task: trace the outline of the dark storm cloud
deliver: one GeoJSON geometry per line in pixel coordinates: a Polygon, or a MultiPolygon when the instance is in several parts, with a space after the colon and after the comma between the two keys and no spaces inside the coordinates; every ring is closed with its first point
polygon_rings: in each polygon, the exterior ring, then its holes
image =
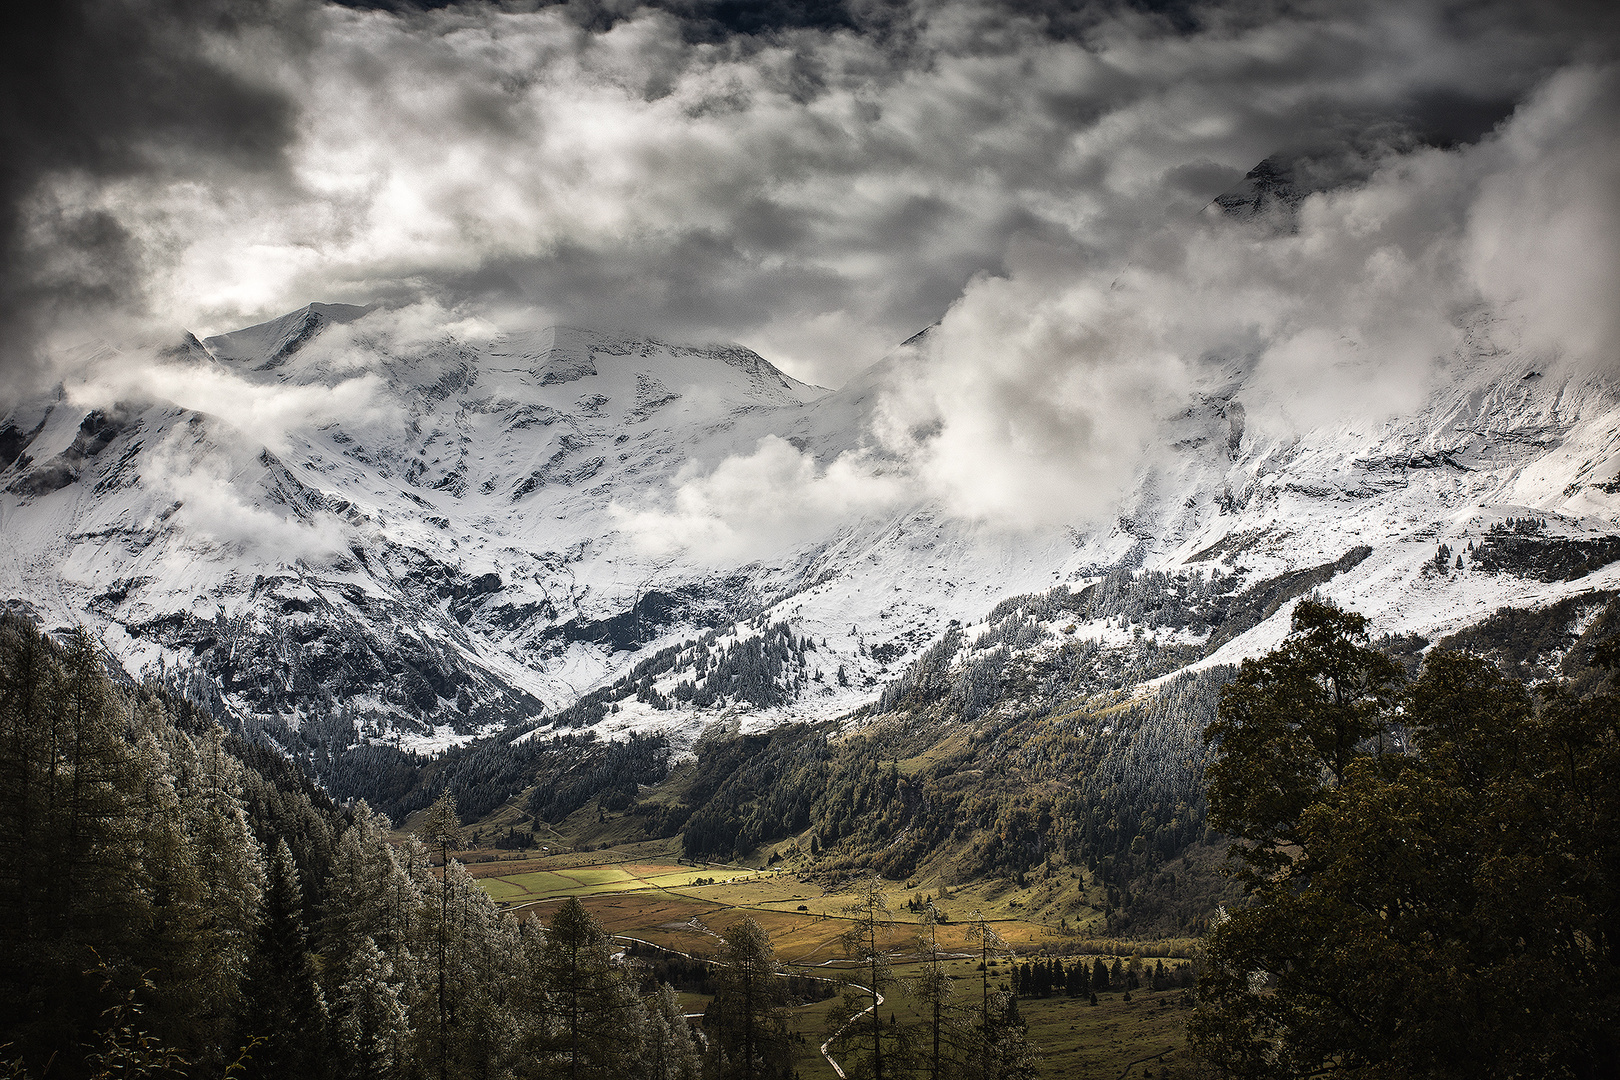
{"type": "Polygon", "coordinates": [[[223,170],[278,170],[294,133],[295,107],[285,96],[239,69],[222,45],[243,40],[271,22],[280,36],[297,31],[303,17],[293,4],[222,3],[217,0],[49,0],[13,7],[0,41],[0,256],[0,374],[13,379],[34,364],[39,337],[57,320],[140,305],[152,267],[149,254],[116,210],[82,197],[98,184],[138,176],[205,176],[218,183],[223,170]]]}
{"type": "MultiPolygon", "coordinates": [[[[564,4],[367,4],[264,17],[298,65],[297,78],[278,75],[246,48],[195,48],[180,30],[201,18],[215,40],[245,40],[236,22],[211,20],[173,0],[126,50],[132,114],[100,128],[81,119],[50,131],[92,128],[111,142],[117,163],[78,164],[70,154],[31,154],[25,185],[39,245],[56,249],[53,295],[126,296],[144,291],[154,309],[204,330],[222,330],[318,299],[439,304],[467,314],[612,325],[674,336],[742,339],[812,380],[836,384],[951,306],[979,275],[1006,276],[1011,252],[1098,267],[1140,259],[1143,230],[1187,220],[1263,157],[1283,152],[1316,190],[1364,182],[1394,156],[1477,143],[1559,68],[1612,55],[1614,17],[1605,5],[1440,2],[1104,3],[1008,0],[746,4],[673,0],[577,0],[564,4]],[[201,106],[158,70],[188,72],[221,85],[201,106]],[[248,183],[220,167],[285,169],[285,181],[248,183]]],[[[124,36],[81,29],[106,52],[124,36]]],[[[93,104],[116,95],[106,86],[83,92],[93,104]]]]}
{"type": "MultiPolygon", "coordinates": [[[[1461,0],[1164,0],[867,0],[755,4],[698,0],[231,6],[200,0],[78,0],[10,44],[1,148],[12,164],[0,190],[0,316],[13,359],[43,333],[106,311],[139,311],[209,334],[317,301],[388,302],[372,331],[421,336],[550,321],[745,342],[806,380],[837,386],[920,328],[937,323],[920,376],[888,385],[869,441],[889,473],[858,456],[829,467],[775,443],[684,481],[681,522],[642,507],[628,519],[696,538],[748,515],[760,491],[777,492],[782,523],[837,507],[925,496],[968,518],[1008,523],[1105,516],[1151,455],[1158,423],[1242,368],[1252,427],[1297,428],[1335,415],[1384,416],[1423,399],[1436,368],[1488,312],[1520,348],[1557,362],[1612,366],[1620,352],[1619,72],[1615,4],[1461,0]],[[1207,208],[1264,158],[1288,174],[1287,215],[1238,223],[1207,208]]],[[[128,372],[82,379],[111,394],[141,382],[128,372]]],[[[263,435],[302,408],[263,405],[263,435]]]]}

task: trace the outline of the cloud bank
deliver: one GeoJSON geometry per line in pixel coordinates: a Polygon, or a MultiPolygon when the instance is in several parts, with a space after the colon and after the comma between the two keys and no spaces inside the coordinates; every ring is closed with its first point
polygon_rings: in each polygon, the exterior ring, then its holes
{"type": "Polygon", "coordinates": [[[1315,3],[1182,5],[1176,21],[1121,4],[1039,6],[970,1],[821,5],[821,19],[767,19],[747,33],[714,18],[725,5],[458,5],[431,11],[383,11],[288,3],[217,19],[174,0],[84,1],[78,40],[92,53],[136,57],[113,67],[133,80],[132,102],[93,125],[117,79],[68,97],[69,74],[47,72],[47,96],[68,100],[72,122],[38,121],[18,138],[30,163],[11,193],[32,259],[14,270],[57,295],[121,294],[147,314],[214,333],[317,300],[431,300],[499,316],[638,328],[667,336],[743,340],[809,380],[836,385],[942,314],[976,275],[1005,273],[1009,247],[1033,239],[1088,261],[1114,256],[1151,222],[1189,216],[1262,157],[1289,146],[1475,139],[1557,68],[1610,46],[1605,5],[1315,3]],[[225,95],[208,108],[156,73],[171,64],[225,95]],[[117,153],[77,157],[59,143],[110,145],[117,153]]]}
{"type": "Polygon", "coordinates": [[[1345,0],[1285,3],[1045,4],[1014,0],[923,0],[744,7],[698,1],[361,7],[290,0],[240,7],[185,0],[80,0],[22,43],[6,76],[12,114],[0,138],[17,166],[0,192],[6,374],[15,382],[44,346],[86,334],[111,315],[219,332],[319,300],[396,305],[498,324],[558,322],[639,330],[674,339],[738,339],[808,381],[836,386],[930,323],[928,375],[889,389],[869,453],[826,468],[777,443],[683,480],[662,509],[665,532],[742,552],[760,536],[834,510],[926,496],[971,519],[1027,524],[1102,516],[1147,459],[1163,418],[1241,369],[1277,424],[1392,413],[1417,402],[1472,311],[1494,310],[1528,348],[1575,363],[1613,364],[1616,339],[1616,12],[1612,4],[1345,0]],[[1205,208],[1271,154],[1291,160],[1308,192],[1287,220],[1229,221],[1205,208]]]}
{"type": "MultiPolygon", "coordinates": [[[[894,369],[872,437],[886,453],[849,464],[895,500],[936,499],[959,517],[1014,528],[1103,522],[1162,448],[1166,422],[1199,400],[1240,392],[1251,422],[1294,434],[1319,425],[1376,423],[1418,408],[1445,367],[1461,356],[1466,334],[1485,334],[1543,364],[1620,374],[1620,325],[1613,300],[1620,290],[1620,66],[1573,66],[1548,79],[1492,134],[1462,147],[1395,146],[1366,163],[1366,177],[1245,220],[1215,212],[1146,229],[1113,251],[1086,261],[1065,245],[1030,239],[1011,245],[1005,272],[976,276],[921,347],[923,359],[894,369]]],[[[712,477],[688,477],[675,496],[684,530],[699,506],[724,523],[747,518],[702,495],[712,477]]],[[[783,478],[811,467],[802,456],[776,465],[783,478]]]]}

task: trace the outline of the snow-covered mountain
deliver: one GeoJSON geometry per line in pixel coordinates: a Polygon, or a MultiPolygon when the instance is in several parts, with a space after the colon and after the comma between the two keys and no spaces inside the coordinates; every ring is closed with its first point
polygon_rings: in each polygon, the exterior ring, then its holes
{"type": "MultiPolygon", "coordinates": [[[[429,748],[517,722],[692,732],[721,718],[752,727],[786,719],[836,716],[874,699],[933,643],[933,665],[969,667],[1006,636],[974,645],[991,609],[1007,596],[1068,597],[1123,570],[1158,573],[1185,594],[1236,594],[1314,568],[1309,584],[1371,616],[1379,632],[1439,635],[1507,605],[1536,606],[1620,586],[1620,393],[1602,377],[1542,370],[1483,315],[1420,409],[1373,426],[1349,421],[1302,431],[1272,419],[1282,414],[1236,361],[1164,427],[1163,444],[1114,521],[1104,526],[1013,532],[957,519],[922,499],[903,500],[798,526],[744,557],[661,544],[635,512],[773,436],[825,465],[866,446],[875,472],[902,469],[871,436],[887,390],[929,362],[925,335],[837,393],[802,384],[741,346],[692,347],[557,326],[480,341],[445,332],[404,343],[365,308],[315,304],[259,326],[162,351],[89,356],[95,370],[141,369],[118,394],[71,382],[0,416],[0,593],[49,625],[86,624],[131,673],[175,678],[259,723],[429,748]]],[[[1268,649],[1285,631],[1294,590],[1239,627],[1115,606],[1087,621],[1068,603],[1025,603],[1017,649],[1035,653],[1091,638],[1104,650],[1181,644],[1190,663],[1221,663],[1268,649]]]]}

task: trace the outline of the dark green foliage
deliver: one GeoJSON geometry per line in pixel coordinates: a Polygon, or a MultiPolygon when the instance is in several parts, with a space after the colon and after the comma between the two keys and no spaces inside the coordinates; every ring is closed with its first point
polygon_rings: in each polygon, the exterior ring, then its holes
{"type": "Polygon", "coordinates": [[[389,747],[354,747],[333,765],[339,780],[332,788],[337,797],[376,797],[375,807],[397,821],[433,803],[446,789],[455,794],[458,814],[468,822],[483,818],[533,784],[530,809],[544,820],[557,822],[601,792],[609,809],[624,809],[633,802],[640,785],[655,783],[668,774],[668,742],[661,736],[633,735],[629,741],[599,741],[594,731],[562,734],[549,739],[523,738],[533,729],[519,728],[456,747],[430,761],[389,747]]]}
{"type": "Polygon", "coordinates": [[[1321,606],[1302,612],[1289,643],[1239,674],[1212,729],[1222,755],[1210,772],[1211,816],[1242,838],[1234,850],[1254,900],[1213,930],[1191,1036],[1207,1058],[1240,1076],[1473,1077],[1608,1076],[1620,1065],[1620,872],[1620,702],[1607,694],[1581,699],[1556,689],[1535,698],[1481,659],[1434,653],[1409,691],[1385,680],[1384,662],[1360,643],[1358,617],[1321,606]]]}
{"type": "Polygon", "coordinates": [[[810,849],[829,868],[873,868],[890,877],[905,877],[929,858],[949,852],[962,876],[1045,873],[1053,866],[1083,867],[1119,892],[1110,914],[1113,929],[1156,927],[1170,932],[1196,927],[1226,885],[1169,865],[1205,837],[1200,730],[1212,716],[1228,668],[1175,679],[1147,702],[1114,708],[1104,720],[1089,715],[986,717],[971,731],[892,719],[834,744],[817,728],[799,724],[756,735],[705,741],[682,805],[658,820],[684,824],[683,839],[689,856],[728,855],[810,829],[810,849]],[[893,762],[927,750],[955,733],[961,739],[907,776],[893,762]],[[1127,901],[1131,881],[1158,874],[1156,889],[1127,901]]]}
{"type": "Polygon", "coordinates": [[[823,732],[807,725],[787,725],[770,732],[733,738],[706,739],[698,744],[696,770],[679,809],[658,822],[664,830],[683,825],[682,838],[686,852],[693,857],[749,851],[764,841],[798,832],[809,826],[815,801],[824,790],[833,753],[823,732]]]}
{"type": "Polygon", "coordinates": [[[326,1016],[321,1004],[308,931],[304,921],[304,896],[290,849],[282,839],[268,863],[269,878],[259,924],[242,991],[243,1010],[240,1029],[262,1041],[251,1056],[245,1076],[256,1078],[297,1078],[318,1076],[326,1016]]]}
{"type": "Polygon", "coordinates": [[[627,740],[596,742],[593,732],[580,736],[562,737],[570,741],[554,740],[547,752],[535,763],[535,790],[529,801],[529,808],[540,820],[556,824],[597,796],[602,809],[617,811],[628,808],[635,800],[641,784],[654,784],[668,775],[670,751],[665,736],[632,734],[627,740]]]}
{"type": "Polygon", "coordinates": [[[152,899],[142,887],[143,870],[136,838],[141,810],[134,793],[141,765],[127,737],[117,692],[105,679],[87,637],[74,635],[64,648],[13,616],[0,614],[0,1028],[25,1060],[42,1064],[56,1048],[83,1042],[103,1009],[114,1006],[138,981],[138,961],[154,943],[140,937],[152,899]]]}
{"type": "Polygon", "coordinates": [[[1251,841],[1243,856],[1255,874],[1266,875],[1287,864],[1301,813],[1327,790],[1340,786],[1351,763],[1366,753],[1369,742],[1388,738],[1393,746],[1393,711],[1405,679],[1401,666],[1368,645],[1364,618],[1321,602],[1302,601],[1293,613],[1293,632],[1284,645],[1261,659],[1245,661],[1236,677],[1222,692],[1219,714],[1205,734],[1219,754],[1204,772],[1211,791],[1221,795],[1210,816],[1213,827],[1251,841]]]}
{"type": "Polygon", "coordinates": [[[576,898],[569,897],[557,910],[531,969],[538,978],[530,1001],[542,1021],[533,1043],[547,1075],[571,1079],[624,1076],[636,1047],[631,1035],[637,1019],[638,1001],[611,961],[611,947],[600,926],[576,898]]]}
{"type": "MultiPolygon", "coordinates": [[[[636,996],[631,973],[613,964],[600,934],[576,933],[585,962],[563,968],[567,932],[524,949],[518,929],[454,861],[435,876],[420,840],[391,843],[385,821],[360,803],[349,818],[297,774],[279,754],[267,755],[228,734],[186,701],[114,677],[82,636],[61,645],[16,618],[0,616],[0,926],[0,1037],[11,1076],[40,1077],[237,1075],[315,1080],[463,1080],[554,1075],[567,1000],[596,1032],[595,1076],[628,1076],[643,1053],[667,1066],[662,1077],[696,1080],[696,1054],[671,994],[660,989],[651,1008],[636,996]],[[553,1053],[548,1061],[522,1054],[524,1047],[553,1053]]],[[[452,800],[445,798],[427,828],[443,857],[458,829],[452,800]]]]}

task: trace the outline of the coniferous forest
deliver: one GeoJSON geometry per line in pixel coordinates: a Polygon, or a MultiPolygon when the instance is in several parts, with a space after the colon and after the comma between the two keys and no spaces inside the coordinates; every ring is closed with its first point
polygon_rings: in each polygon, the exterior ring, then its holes
{"type": "MultiPolygon", "coordinates": [[[[899,752],[937,737],[934,717],[832,743],[810,727],[705,742],[658,826],[682,834],[688,852],[739,852],[761,838],[808,829],[822,872],[900,874],[945,847],[973,874],[1025,879],[1073,864],[1107,889],[1110,925],[1176,908],[1178,857],[1192,845],[1229,845],[1230,901],[1212,918],[1198,970],[1037,958],[1013,969],[1011,991],[971,995],[940,974],[932,935],[918,939],[926,973],[906,991],[936,1005],[933,1030],[860,1025],[863,1011],[895,978],[874,936],[887,904],[877,875],[856,886],[845,953],[861,962],[863,982],[834,1003],[840,1053],[882,1074],[1033,1076],[1038,1058],[1021,1034],[1017,997],[1086,997],[1110,990],[1188,988],[1197,1000],[1188,1031],[1197,1062],[1213,1076],[1610,1077],[1620,1064],[1620,704],[1605,673],[1620,665],[1620,644],[1598,644],[1578,678],[1529,684],[1480,657],[1442,650],[1405,664],[1399,642],[1374,645],[1360,616],[1307,598],[1283,646],[1233,672],[1167,685],[1157,705],[1114,710],[1111,724],[1127,736],[1157,707],[1209,715],[1207,765],[1161,753],[1171,770],[1129,775],[1072,719],[990,718],[923,772],[899,772],[899,752]]],[[[770,1077],[788,1060],[783,995],[806,990],[777,977],[769,936],[745,917],[727,928],[716,964],[624,959],[577,899],[525,924],[502,912],[450,856],[464,838],[455,795],[446,787],[408,836],[362,801],[339,807],[286,756],[228,731],[193,703],[110,670],[82,634],[51,637],[8,615],[0,632],[0,1056],[14,1077],[770,1077]],[[694,1028],[665,980],[698,982],[714,1003],[694,1028]]],[[[540,754],[533,809],[564,815],[584,798],[611,796],[629,820],[652,813],[631,802],[640,778],[668,773],[663,744],[647,739],[604,747],[583,739],[540,754]],[[589,791],[546,781],[546,754],[582,753],[589,791]]]]}
{"type": "Polygon", "coordinates": [[[437,873],[460,825],[448,799],[435,805],[420,838],[391,844],[386,820],[363,805],[342,811],[279,755],[242,743],[183,700],[112,678],[84,637],[55,642],[19,619],[0,619],[0,1009],[0,1057],[13,1077],[604,1077],[695,1078],[702,1062],[672,992],[613,962],[607,937],[577,901],[563,904],[546,929],[504,916],[456,863],[437,873]]]}

